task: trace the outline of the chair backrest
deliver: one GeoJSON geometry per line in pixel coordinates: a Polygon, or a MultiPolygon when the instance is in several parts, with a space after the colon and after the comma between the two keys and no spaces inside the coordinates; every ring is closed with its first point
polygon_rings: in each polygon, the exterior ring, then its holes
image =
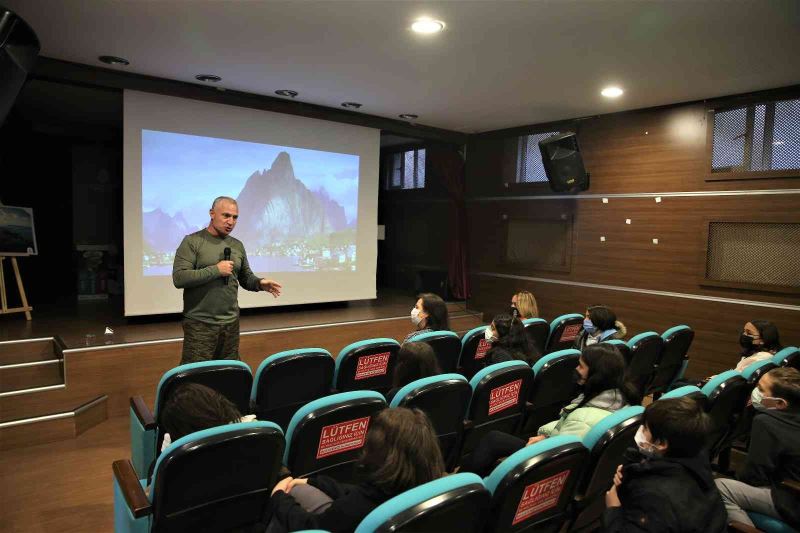
{"type": "Polygon", "coordinates": [[[161,413],[168,397],[177,386],[188,383],[204,385],[218,392],[232,402],[243,415],[250,413],[250,391],[252,387],[253,377],[249,366],[242,361],[226,360],[213,360],[180,365],[166,372],[162,377],[157,387],[154,411],[154,416],[157,426],[156,445],[155,449],[159,450],[163,440],[164,432],[161,423],[161,413]]]}
{"type": "Polygon", "coordinates": [[[332,388],[339,392],[344,392],[356,390],[372,390],[385,394],[391,387],[393,373],[397,360],[397,355],[400,349],[400,345],[396,340],[388,338],[376,338],[355,342],[343,348],[336,359],[332,388]]]}
{"type": "Polygon", "coordinates": [[[190,434],[172,443],[157,459],[152,480],[152,486],[149,497],[153,507],[151,531],[227,531],[260,522],[268,505],[270,492],[277,478],[284,449],[284,435],[277,425],[269,422],[251,422],[226,425],[190,434]]]}
{"type": "Polygon", "coordinates": [[[663,342],[662,354],[652,382],[649,388],[650,392],[657,393],[665,392],[674,381],[679,378],[681,373],[688,358],[688,352],[694,337],[694,332],[688,325],[679,325],[669,329],[661,335],[663,342]]]}
{"type": "Polygon", "coordinates": [[[579,336],[585,316],[575,313],[571,313],[562,315],[554,319],[550,324],[548,338],[544,353],[549,353],[573,347],[575,339],[579,336]]]}
{"type": "Polygon", "coordinates": [[[335,366],[334,359],[328,351],[320,348],[305,348],[280,352],[267,357],[259,366],[256,372],[250,397],[258,419],[275,422],[285,430],[294,413],[304,404],[329,394],[335,366]]]}
{"type": "Polygon", "coordinates": [[[393,532],[397,533],[412,532],[428,532],[455,533],[482,532],[488,512],[490,495],[479,476],[469,473],[458,473],[429,482],[407,491],[383,503],[366,516],[356,529],[355,533],[393,532]]]}
{"type": "Polygon", "coordinates": [[[562,408],[568,405],[579,393],[579,386],[573,377],[580,358],[580,352],[575,349],[567,349],[547,354],[535,363],[532,368],[534,376],[528,400],[531,405],[524,429],[524,435],[530,435],[535,434],[541,426],[559,418],[559,414],[562,408]]]}
{"type": "Polygon", "coordinates": [[[627,342],[631,352],[630,361],[626,369],[626,376],[637,388],[643,396],[647,393],[655,375],[656,369],[659,364],[661,357],[664,340],[657,333],[651,331],[637,334],[627,342]]]}
{"type": "Polygon", "coordinates": [[[419,379],[408,384],[399,390],[392,400],[389,407],[398,407],[417,408],[426,413],[430,420],[438,437],[441,450],[446,463],[449,467],[455,463],[463,431],[463,422],[470,399],[472,390],[466,379],[459,374],[450,373],[419,379]]]}
{"type": "Polygon", "coordinates": [[[451,373],[457,370],[461,348],[461,341],[455,332],[442,330],[423,333],[413,338],[411,342],[427,342],[435,352],[441,371],[445,373],[451,373]]]}
{"type": "Polygon", "coordinates": [[[620,339],[612,339],[601,342],[612,345],[617,348],[617,349],[624,358],[626,367],[630,364],[631,356],[631,352],[629,347],[626,342],[620,339]]]}
{"type": "Polygon", "coordinates": [[[550,330],[550,326],[548,322],[541,318],[531,318],[522,320],[527,335],[534,349],[537,354],[544,354],[550,330]]]}
{"type": "Polygon", "coordinates": [[[387,406],[382,395],[374,391],[353,391],[328,396],[311,402],[300,408],[291,419],[286,434],[286,449],[284,453],[284,463],[295,477],[303,477],[317,473],[323,473],[342,481],[349,481],[353,479],[353,466],[364,444],[371,417],[387,406]]]}
{"type": "Polygon", "coordinates": [[[752,386],[755,386],[764,374],[777,367],[771,358],[766,360],[758,361],[750,365],[741,372],[742,377],[752,386]]]}
{"type": "Polygon", "coordinates": [[[785,347],[774,355],[773,362],[778,366],[788,366],[800,370],[800,349],[797,347],[785,347]]]}
{"type": "Polygon", "coordinates": [[[712,459],[723,449],[728,446],[735,430],[739,425],[753,386],[748,384],[746,379],[738,372],[734,370],[730,370],[713,377],[701,390],[708,397],[707,411],[712,421],[712,429],[708,440],[712,459]]]}
{"type": "Polygon", "coordinates": [[[658,400],[665,399],[677,398],[685,396],[694,396],[701,400],[705,403],[706,397],[702,392],[700,388],[692,385],[688,385],[686,386],[680,387],[663,394],[658,400]]]}
{"type": "Polygon", "coordinates": [[[488,326],[479,326],[467,332],[461,339],[461,347],[457,371],[469,379],[479,370],[485,366],[486,354],[491,348],[491,343],[485,339],[485,331],[488,326]]]}
{"type": "Polygon", "coordinates": [[[565,520],[568,507],[572,502],[577,484],[582,476],[589,452],[576,436],[555,436],[521,449],[502,461],[485,480],[486,487],[493,494],[487,529],[494,532],[515,531],[558,531],[565,520]]]}
{"type": "Polygon", "coordinates": [[[471,380],[472,395],[467,415],[467,417],[473,424],[465,442],[464,453],[471,451],[480,438],[491,430],[496,430],[514,434],[523,420],[529,391],[533,378],[533,371],[525,362],[514,360],[490,365],[478,372],[471,380]]]}

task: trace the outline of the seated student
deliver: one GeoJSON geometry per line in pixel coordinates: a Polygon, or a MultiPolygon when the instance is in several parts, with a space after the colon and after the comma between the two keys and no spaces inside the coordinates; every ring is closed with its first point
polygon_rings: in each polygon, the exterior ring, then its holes
{"type": "Polygon", "coordinates": [[[642,425],[635,436],[638,452],[628,453],[629,463],[619,466],[612,487],[606,494],[606,509],[603,518],[605,532],[707,532],[714,533],[727,531],[727,520],[724,507],[715,486],[705,446],[711,422],[701,405],[689,396],[655,401],[645,409],[642,425]]]}
{"type": "Polygon", "coordinates": [[[596,424],[614,412],[627,406],[639,404],[641,400],[633,386],[625,380],[625,367],[623,357],[613,345],[603,344],[596,344],[588,347],[582,352],[576,372],[576,379],[582,390],[581,394],[560,412],[560,418],[539,428],[537,436],[530,438],[527,442],[517,437],[498,431],[492,431],[482,438],[471,455],[463,462],[460,470],[474,472],[482,476],[488,475],[498,460],[515,452],[527,445],[533,444],[551,436],[564,435],[572,435],[581,438],[596,424]]]}
{"type": "Polygon", "coordinates": [[[538,308],[536,300],[532,293],[528,291],[520,291],[512,296],[510,311],[511,315],[522,320],[533,318],[538,318],[538,308]]]}
{"type": "Polygon", "coordinates": [[[742,347],[741,358],[735,368],[739,373],[750,365],[756,362],[772,358],[782,347],[780,343],[778,328],[771,322],[763,320],[755,320],[745,324],[739,340],[740,346],[742,347]]]}
{"type": "Polygon", "coordinates": [[[617,320],[616,314],[607,307],[602,305],[594,305],[587,308],[583,325],[581,332],[574,344],[575,348],[581,350],[585,347],[604,341],[616,339],[623,339],[626,335],[627,331],[623,323],[617,320]]]}
{"type": "Polygon", "coordinates": [[[387,403],[390,403],[399,390],[406,385],[416,380],[440,374],[441,372],[436,356],[430,345],[424,342],[408,342],[403,345],[398,353],[397,359],[392,378],[392,387],[386,395],[387,403]]]}
{"type": "Polygon", "coordinates": [[[738,480],[726,479],[716,479],[717,484],[727,511],[728,520],[753,525],[745,511],[751,511],[781,519],[796,529],[800,529],[800,502],[781,481],[800,481],[800,372],[792,368],[785,367],[772,370],[763,376],[752,394],[752,402],[757,412],[752,424],[751,437],[746,461],[737,476],[738,480]]]}
{"type": "Polygon", "coordinates": [[[491,343],[491,347],[487,353],[484,360],[486,365],[515,360],[520,360],[532,365],[535,361],[534,356],[534,350],[520,319],[507,314],[501,314],[494,317],[493,321],[486,329],[485,338],[491,343]]]}
{"type": "Polygon", "coordinates": [[[416,328],[416,330],[408,334],[405,338],[403,342],[409,342],[415,337],[424,333],[433,331],[450,330],[448,310],[445,302],[437,295],[430,293],[423,293],[419,297],[414,307],[411,312],[411,320],[416,328]]]}
{"type": "Polygon", "coordinates": [[[444,465],[436,435],[427,416],[418,409],[393,408],[385,409],[372,417],[361,456],[356,465],[364,480],[357,485],[340,483],[324,475],[315,475],[306,479],[286,477],[275,485],[270,503],[273,517],[267,532],[323,529],[334,533],[353,531],[362,519],[381,503],[405,491],[438,478],[444,474],[444,465]],[[320,513],[311,513],[296,500],[295,493],[306,501],[314,501],[313,507],[325,509],[320,513]],[[330,506],[320,505],[326,499],[330,502],[330,506]]]}

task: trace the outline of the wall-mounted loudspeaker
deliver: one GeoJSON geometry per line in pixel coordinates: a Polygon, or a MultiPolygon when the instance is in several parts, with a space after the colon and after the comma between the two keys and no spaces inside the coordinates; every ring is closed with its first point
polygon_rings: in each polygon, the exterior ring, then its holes
{"type": "Polygon", "coordinates": [[[27,23],[14,13],[0,6],[0,126],[3,123],[17,96],[28,74],[32,69],[40,50],[40,43],[34,31],[27,23]]]}
{"type": "Polygon", "coordinates": [[[539,142],[539,146],[546,175],[553,190],[559,192],[576,192],[588,189],[589,185],[589,175],[585,169],[575,133],[569,132],[549,137],[539,142]]]}

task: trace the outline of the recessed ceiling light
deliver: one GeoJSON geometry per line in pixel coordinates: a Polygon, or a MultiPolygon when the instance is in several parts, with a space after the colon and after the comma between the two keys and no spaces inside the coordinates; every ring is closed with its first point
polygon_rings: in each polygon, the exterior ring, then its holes
{"type": "Polygon", "coordinates": [[[104,55],[98,57],[99,61],[111,65],[117,65],[126,66],[130,64],[130,63],[127,59],[114,56],[104,55]]]}
{"type": "Polygon", "coordinates": [[[357,109],[363,106],[362,105],[362,104],[355,102],[344,102],[340,105],[343,107],[351,109],[357,109]]]}
{"type": "Polygon", "coordinates": [[[293,98],[297,96],[298,96],[299,92],[292,90],[276,90],[275,93],[281,96],[289,97],[293,98]]]}
{"type": "Polygon", "coordinates": [[[440,32],[444,30],[445,26],[444,22],[424,17],[425,18],[420,18],[413,22],[411,26],[412,31],[422,34],[432,34],[440,32]]]}
{"type": "Polygon", "coordinates": [[[195,77],[198,81],[205,82],[210,82],[215,83],[221,81],[221,77],[215,75],[209,74],[199,74],[201,75],[196,75],[195,77]]]}
{"type": "Polygon", "coordinates": [[[624,91],[620,87],[611,86],[603,89],[600,93],[605,97],[612,98],[616,98],[622,95],[624,91]]]}
{"type": "Polygon", "coordinates": [[[419,115],[413,114],[400,114],[399,117],[400,118],[407,120],[414,120],[420,117],[417,116],[419,115]]]}

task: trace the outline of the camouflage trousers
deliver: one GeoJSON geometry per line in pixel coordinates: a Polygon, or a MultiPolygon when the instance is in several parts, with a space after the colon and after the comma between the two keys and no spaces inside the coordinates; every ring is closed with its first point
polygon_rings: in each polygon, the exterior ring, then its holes
{"type": "Polygon", "coordinates": [[[224,324],[211,324],[187,318],[184,318],[182,324],[184,335],[181,364],[220,359],[226,359],[239,360],[239,320],[224,324]]]}

